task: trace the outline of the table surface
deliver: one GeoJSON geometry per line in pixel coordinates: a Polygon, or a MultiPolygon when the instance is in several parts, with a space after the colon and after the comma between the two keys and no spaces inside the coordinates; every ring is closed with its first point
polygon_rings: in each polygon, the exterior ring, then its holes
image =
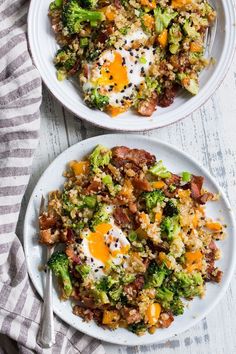
{"type": "MultiPolygon", "coordinates": [[[[225,191],[231,203],[233,210],[236,211],[236,183],[235,179],[236,165],[236,57],[227,76],[218,90],[208,102],[192,115],[177,123],[170,126],[140,134],[156,138],[173,145],[189,153],[208,169],[225,191]]],[[[221,354],[225,353],[230,354],[236,353],[236,284],[235,275],[226,294],[219,304],[206,318],[193,328],[167,341],[150,346],[134,347],[126,347],[104,344],[107,350],[107,354],[152,354],[157,353],[164,354],[168,353],[183,354],[199,353],[197,354],[221,354]]],[[[40,176],[46,168],[55,158],[59,154],[71,145],[92,136],[104,134],[112,132],[91,125],[79,119],[62,107],[44,86],[43,91],[43,102],[41,108],[41,130],[40,141],[34,161],[31,180],[23,200],[21,214],[18,226],[18,235],[22,235],[22,226],[26,207],[32,191],[40,176]]]]}

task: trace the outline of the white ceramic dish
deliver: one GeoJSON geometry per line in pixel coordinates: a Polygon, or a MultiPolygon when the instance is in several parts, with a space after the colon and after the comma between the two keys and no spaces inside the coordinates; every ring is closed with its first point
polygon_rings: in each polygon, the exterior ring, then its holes
{"type": "Polygon", "coordinates": [[[222,258],[217,264],[224,272],[223,278],[220,284],[207,283],[207,289],[205,299],[195,299],[185,311],[183,316],[178,316],[169,328],[159,330],[153,335],[147,334],[140,337],[124,329],[118,329],[112,332],[99,327],[94,323],[88,323],[84,322],[78,317],[72,314],[70,301],[64,302],[59,301],[55,288],[53,292],[54,312],[66,322],[77,329],[92,336],[105,341],[122,345],[139,345],[148,344],[167,339],[172,336],[186,330],[195,324],[209,313],[222,297],[226,290],[232,277],[236,252],[235,226],[232,212],[229,204],[225,196],[214,180],[204,168],[200,167],[198,163],[184,153],[168,145],[146,137],[131,135],[121,135],[117,134],[94,137],[76,144],[65,151],[54,160],[44,173],[36,186],[30,199],[25,218],[24,227],[24,245],[29,273],[32,281],[39,294],[42,296],[44,272],[39,272],[38,267],[45,262],[45,248],[38,244],[38,231],[37,220],[41,198],[42,195],[46,196],[49,191],[62,187],[64,180],[62,174],[66,167],[66,163],[71,160],[84,158],[99,142],[108,147],[119,145],[125,145],[131,147],[142,148],[156,155],[158,159],[162,159],[169,170],[176,172],[189,171],[195,174],[205,176],[205,186],[211,191],[215,193],[220,192],[222,196],[218,202],[210,202],[207,206],[207,211],[208,215],[214,218],[221,217],[228,226],[227,229],[228,237],[223,241],[217,243],[222,251],[222,258]]]}
{"type": "Polygon", "coordinates": [[[169,107],[164,109],[159,107],[150,119],[138,116],[131,112],[127,112],[113,119],[103,112],[92,110],[85,105],[80,95],[78,86],[68,80],[61,82],[57,81],[55,70],[53,63],[53,58],[58,48],[47,15],[50,0],[39,1],[37,0],[31,0],[28,19],[28,34],[30,47],[33,59],[41,75],[44,82],[56,98],[67,108],[76,115],[91,123],[105,128],[117,130],[136,131],[142,131],[161,127],[177,121],[185,117],[201,106],[215,91],[222,81],[229,67],[232,60],[236,41],[236,35],[235,24],[236,20],[233,0],[215,0],[211,2],[217,10],[218,19],[215,38],[210,55],[216,60],[216,64],[202,73],[200,80],[200,92],[195,98],[183,91],[179,94],[174,103],[169,107]]]}

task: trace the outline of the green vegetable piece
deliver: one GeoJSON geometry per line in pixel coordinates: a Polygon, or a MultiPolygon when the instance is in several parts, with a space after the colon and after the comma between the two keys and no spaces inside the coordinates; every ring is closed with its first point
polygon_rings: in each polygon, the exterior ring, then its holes
{"type": "Polygon", "coordinates": [[[138,335],[141,335],[145,333],[147,329],[147,327],[142,320],[141,322],[132,324],[127,327],[128,330],[138,335]]]}
{"type": "Polygon", "coordinates": [[[178,298],[174,298],[172,302],[170,304],[170,309],[175,316],[182,315],[184,312],[184,305],[182,301],[178,298]]]}
{"type": "Polygon", "coordinates": [[[193,95],[197,95],[199,91],[199,87],[198,78],[192,78],[188,76],[189,75],[183,73],[179,73],[177,76],[177,77],[180,81],[183,87],[193,95]]]}
{"type": "Polygon", "coordinates": [[[57,79],[58,81],[62,81],[66,79],[67,75],[65,71],[63,70],[58,70],[57,73],[57,79]]]}
{"type": "Polygon", "coordinates": [[[95,108],[100,110],[103,111],[105,107],[109,104],[109,97],[104,95],[101,95],[98,90],[99,89],[95,88],[91,90],[91,93],[88,99],[87,100],[88,105],[92,108],[95,108]]]}
{"type": "Polygon", "coordinates": [[[143,197],[145,201],[147,211],[150,212],[156,207],[158,203],[162,203],[164,201],[165,197],[164,193],[160,190],[155,190],[151,192],[147,192],[143,193],[143,197]]]}
{"type": "Polygon", "coordinates": [[[174,293],[168,289],[164,287],[157,290],[156,298],[159,300],[161,300],[162,303],[170,303],[173,299],[174,293]]]}
{"type": "Polygon", "coordinates": [[[162,160],[160,160],[153,166],[149,169],[149,172],[156,176],[157,176],[164,179],[166,178],[170,178],[171,176],[171,174],[163,164],[162,160]]]}
{"type": "Polygon", "coordinates": [[[197,30],[196,30],[194,26],[191,26],[189,21],[187,20],[186,20],[183,26],[183,29],[186,35],[192,39],[195,39],[200,37],[200,35],[197,30]]]}
{"type": "Polygon", "coordinates": [[[172,217],[179,214],[179,211],[177,207],[176,202],[176,201],[171,199],[169,200],[168,200],[163,210],[163,214],[166,216],[172,217]]]}
{"type": "Polygon", "coordinates": [[[122,294],[123,290],[121,286],[117,288],[115,288],[109,291],[109,295],[111,299],[115,301],[119,301],[120,298],[122,294]]]}
{"type": "Polygon", "coordinates": [[[126,26],[124,27],[119,29],[119,32],[124,35],[126,35],[128,32],[129,28],[126,26]]]}
{"type": "Polygon", "coordinates": [[[169,13],[167,9],[161,9],[161,7],[156,7],[158,8],[154,9],[155,27],[157,34],[160,34],[164,29],[168,27],[171,21],[176,17],[178,13],[176,12],[169,13]]]}
{"type": "Polygon", "coordinates": [[[141,57],[140,56],[139,61],[141,64],[146,64],[147,62],[146,58],[145,57],[141,57]]]}
{"type": "Polygon", "coordinates": [[[145,281],[145,288],[158,288],[163,284],[164,280],[167,275],[167,271],[163,268],[159,267],[155,261],[153,261],[148,268],[147,275],[145,281]]]}
{"type": "Polygon", "coordinates": [[[82,279],[86,279],[89,274],[91,270],[90,266],[84,264],[82,265],[76,265],[75,268],[77,272],[81,275],[82,279]]]}
{"type": "Polygon", "coordinates": [[[70,34],[72,34],[80,32],[83,23],[88,23],[93,24],[101,22],[104,18],[102,12],[85,9],[82,8],[76,0],[69,0],[64,4],[63,8],[62,17],[64,26],[69,30],[70,34]]]}
{"type": "Polygon", "coordinates": [[[84,47],[88,46],[89,42],[88,38],[84,37],[86,38],[80,38],[80,47],[84,48],[84,47]]]}
{"type": "Polygon", "coordinates": [[[63,252],[58,251],[58,252],[53,253],[47,264],[54,274],[58,279],[62,285],[63,290],[64,294],[68,299],[72,293],[73,288],[72,285],[69,272],[69,260],[66,254],[63,252]]]}
{"type": "Polygon", "coordinates": [[[179,218],[175,216],[172,217],[168,216],[166,217],[165,217],[161,223],[160,227],[161,227],[162,236],[165,236],[170,241],[179,233],[180,229],[179,222],[179,218]]]}
{"type": "Polygon", "coordinates": [[[119,280],[115,279],[110,276],[104,276],[96,283],[96,287],[99,291],[100,290],[104,291],[108,293],[108,292],[114,285],[118,285],[119,284],[119,280]]]}
{"type": "Polygon", "coordinates": [[[200,273],[186,274],[188,273],[183,272],[179,272],[174,274],[172,282],[172,287],[175,291],[177,295],[181,296],[188,299],[195,297],[193,296],[198,296],[202,294],[203,290],[203,279],[200,273]]]}
{"type": "Polygon", "coordinates": [[[95,9],[97,5],[98,0],[80,0],[80,5],[84,8],[91,9],[95,9]]]}
{"type": "Polygon", "coordinates": [[[62,7],[63,1],[64,0],[54,0],[56,1],[52,1],[49,6],[49,9],[52,11],[56,10],[61,7],[62,7]]]}
{"type": "Polygon", "coordinates": [[[110,216],[107,210],[107,205],[103,204],[99,204],[97,209],[92,218],[90,225],[90,226],[93,230],[97,224],[98,225],[102,223],[105,223],[109,221],[110,216]]]}
{"type": "Polygon", "coordinates": [[[111,150],[101,145],[97,145],[96,147],[90,155],[89,157],[90,165],[92,169],[94,172],[98,172],[100,168],[108,165],[110,161],[112,154],[111,150]]]}
{"type": "Polygon", "coordinates": [[[106,175],[102,178],[102,181],[105,185],[109,185],[113,184],[112,177],[110,175],[106,175]]]}
{"type": "Polygon", "coordinates": [[[90,209],[94,209],[96,207],[97,203],[97,198],[98,197],[94,196],[90,195],[92,196],[85,196],[83,200],[85,206],[89,208],[90,209]]]}
{"type": "Polygon", "coordinates": [[[191,173],[187,172],[182,172],[182,181],[185,182],[189,182],[190,181],[192,176],[191,173]]]}
{"type": "Polygon", "coordinates": [[[137,233],[135,231],[131,231],[128,236],[129,241],[132,242],[136,241],[137,239],[137,233]]]}
{"type": "Polygon", "coordinates": [[[131,274],[124,274],[124,276],[122,277],[122,281],[125,285],[126,284],[133,282],[135,279],[135,275],[131,274]]]}
{"type": "Polygon", "coordinates": [[[169,30],[169,33],[168,40],[170,44],[169,49],[172,54],[176,54],[178,51],[180,47],[180,41],[181,41],[183,36],[182,35],[181,29],[179,24],[176,24],[174,23],[169,30]]]}

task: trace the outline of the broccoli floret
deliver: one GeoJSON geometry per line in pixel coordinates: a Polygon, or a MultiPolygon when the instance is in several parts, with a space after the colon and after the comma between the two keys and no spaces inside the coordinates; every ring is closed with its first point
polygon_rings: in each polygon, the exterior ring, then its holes
{"type": "Polygon", "coordinates": [[[179,218],[175,216],[174,217],[166,216],[161,223],[161,228],[162,236],[167,237],[167,238],[170,242],[174,237],[174,236],[178,234],[180,229],[179,222],[179,218]]]}
{"type": "Polygon", "coordinates": [[[91,168],[94,172],[98,172],[100,168],[108,165],[110,161],[112,154],[111,150],[101,145],[98,145],[93,151],[90,155],[89,158],[91,168]]]}
{"type": "Polygon", "coordinates": [[[126,284],[133,282],[135,279],[135,275],[131,274],[124,274],[124,276],[122,277],[122,281],[125,285],[126,284]]]}
{"type": "Polygon", "coordinates": [[[100,290],[107,292],[115,285],[119,284],[119,280],[117,279],[115,279],[110,276],[104,276],[96,283],[96,287],[99,291],[100,290]]]}
{"type": "Polygon", "coordinates": [[[66,254],[63,252],[58,251],[58,252],[53,253],[47,264],[48,264],[48,266],[53,272],[58,279],[61,284],[62,284],[63,290],[65,297],[70,297],[71,294],[73,289],[69,273],[69,260],[66,254]]]}
{"type": "Polygon", "coordinates": [[[174,23],[169,30],[169,42],[170,44],[169,49],[172,54],[176,54],[178,51],[180,47],[180,42],[183,36],[182,35],[181,29],[179,24],[176,24],[174,23]]]}
{"type": "Polygon", "coordinates": [[[202,294],[203,292],[203,279],[200,273],[189,274],[182,272],[178,272],[173,275],[173,278],[171,282],[171,287],[175,293],[179,296],[189,299],[202,294]]]}
{"type": "Polygon", "coordinates": [[[49,9],[52,11],[57,10],[62,7],[63,3],[63,0],[55,0],[51,2],[49,6],[49,9]]]}
{"type": "Polygon", "coordinates": [[[177,207],[175,202],[171,199],[169,200],[168,200],[163,210],[163,214],[166,216],[172,217],[179,214],[179,211],[177,207]]]}
{"type": "Polygon", "coordinates": [[[147,274],[145,281],[145,288],[157,288],[161,286],[167,274],[167,273],[164,268],[160,268],[154,260],[150,265],[148,269],[147,274]]]}
{"type": "Polygon", "coordinates": [[[191,173],[185,171],[183,172],[182,173],[182,181],[187,183],[188,181],[189,183],[192,177],[191,173]]]}
{"type": "Polygon", "coordinates": [[[91,9],[95,9],[97,5],[98,0],[80,0],[80,5],[84,8],[91,9]]]}
{"type": "Polygon", "coordinates": [[[171,174],[163,164],[163,163],[161,160],[159,161],[149,169],[149,172],[156,176],[160,177],[161,178],[170,178],[171,176],[171,174]]]}
{"type": "Polygon", "coordinates": [[[102,111],[109,103],[109,97],[104,95],[101,95],[98,90],[99,89],[95,88],[90,91],[90,95],[86,99],[86,101],[89,107],[98,109],[102,111]]]}
{"type": "Polygon", "coordinates": [[[200,37],[200,35],[194,27],[195,26],[191,26],[189,21],[187,20],[186,20],[183,26],[183,29],[186,35],[192,39],[195,39],[200,37]]]}
{"type": "Polygon", "coordinates": [[[147,211],[149,212],[153,210],[157,205],[158,203],[162,203],[164,201],[165,197],[164,193],[160,190],[155,190],[151,192],[147,192],[143,193],[143,197],[145,201],[147,211]]]}
{"type": "Polygon", "coordinates": [[[164,308],[167,309],[170,307],[170,303],[173,299],[174,293],[167,288],[164,287],[157,290],[156,298],[161,302],[161,303],[164,308]]]}
{"type": "Polygon", "coordinates": [[[69,0],[64,4],[62,13],[63,23],[66,28],[67,28],[70,33],[70,34],[77,33],[81,30],[82,26],[81,24],[84,22],[89,22],[91,26],[96,27],[98,23],[98,22],[102,21],[104,17],[102,13],[102,12],[97,11],[93,11],[86,9],[81,8],[77,0],[69,0]]]}
{"type": "Polygon", "coordinates": [[[143,321],[140,321],[142,322],[132,324],[127,327],[128,330],[138,335],[141,335],[145,333],[147,329],[147,327],[143,321]]]}
{"type": "Polygon", "coordinates": [[[171,12],[173,13],[167,12],[169,11],[165,9],[161,9],[161,7],[156,7],[158,8],[154,9],[155,27],[156,32],[159,34],[166,28],[167,28],[173,18],[174,19],[177,15],[179,13],[175,12],[171,12]]]}
{"type": "Polygon", "coordinates": [[[103,204],[99,204],[96,211],[95,212],[90,223],[91,230],[92,229],[96,228],[94,227],[102,223],[105,223],[109,221],[109,218],[110,216],[107,210],[107,205],[103,204]]]}
{"type": "Polygon", "coordinates": [[[66,78],[71,69],[74,67],[77,61],[77,58],[75,53],[71,51],[69,47],[65,47],[63,48],[58,50],[56,55],[54,58],[54,63],[57,70],[57,77],[59,81],[61,81],[66,78]]]}
{"type": "Polygon", "coordinates": [[[180,82],[184,88],[188,91],[193,95],[197,95],[199,91],[199,84],[198,79],[196,76],[195,78],[191,77],[188,75],[184,73],[181,73],[177,74],[177,77],[180,82]]]}
{"type": "Polygon", "coordinates": [[[174,298],[172,302],[170,304],[170,309],[175,316],[182,315],[184,312],[184,305],[182,301],[177,297],[175,298],[174,298]]]}
{"type": "Polygon", "coordinates": [[[105,175],[102,179],[103,184],[108,188],[109,192],[112,196],[114,196],[120,191],[122,187],[120,185],[116,184],[116,185],[114,184],[111,176],[109,175],[105,175]]]}
{"type": "Polygon", "coordinates": [[[76,267],[75,268],[77,272],[81,275],[82,279],[86,279],[89,274],[91,270],[90,266],[84,264],[82,265],[76,265],[76,267]]]}
{"type": "Polygon", "coordinates": [[[120,301],[119,300],[122,294],[123,290],[122,286],[117,287],[119,288],[114,288],[114,289],[112,288],[109,292],[109,296],[112,300],[116,301],[120,301]]]}

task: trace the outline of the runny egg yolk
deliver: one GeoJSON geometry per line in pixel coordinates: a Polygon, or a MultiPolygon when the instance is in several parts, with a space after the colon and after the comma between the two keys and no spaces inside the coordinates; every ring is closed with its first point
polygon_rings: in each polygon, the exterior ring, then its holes
{"type": "MultiPolygon", "coordinates": [[[[129,247],[129,245],[122,246],[120,249],[114,250],[111,251],[105,242],[105,237],[104,237],[111,229],[112,231],[112,225],[107,223],[96,225],[95,232],[91,232],[87,237],[89,250],[92,257],[93,257],[99,260],[104,264],[108,262],[111,257],[115,257],[118,255],[120,255],[128,253],[129,247]]],[[[109,234],[108,241],[112,241],[114,237],[110,235],[109,234]]]]}
{"type": "Polygon", "coordinates": [[[109,249],[105,243],[104,235],[112,228],[112,225],[103,223],[99,225],[95,228],[95,232],[91,232],[87,237],[88,241],[89,249],[92,256],[100,261],[105,264],[109,259],[110,258],[110,254],[109,249]]]}
{"type": "Polygon", "coordinates": [[[105,62],[102,67],[101,70],[101,76],[96,80],[98,85],[101,86],[105,86],[114,85],[114,90],[115,92],[119,92],[123,90],[125,86],[129,83],[128,77],[127,70],[126,66],[122,65],[122,57],[120,53],[116,52],[114,54],[114,60],[111,62],[105,62]]]}

